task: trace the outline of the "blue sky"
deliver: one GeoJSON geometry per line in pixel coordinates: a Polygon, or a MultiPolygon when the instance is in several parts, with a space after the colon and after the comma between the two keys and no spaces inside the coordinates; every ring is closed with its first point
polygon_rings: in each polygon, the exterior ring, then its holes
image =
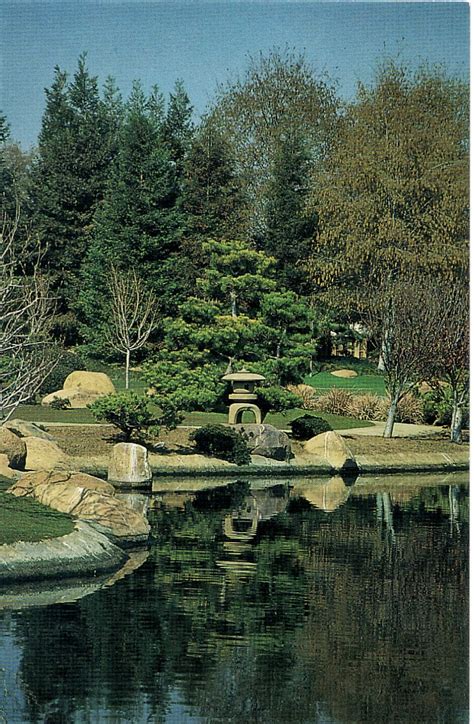
{"type": "Polygon", "coordinates": [[[424,62],[445,64],[450,73],[467,76],[469,60],[469,7],[467,3],[449,2],[293,2],[221,0],[151,1],[77,0],[73,2],[7,2],[0,0],[0,37],[1,43],[0,108],[8,117],[14,138],[26,148],[36,142],[44,106],[44,88],[51,84],[55,64],[73,74],[80,53],[87,50],[89,70],[102,80],[113,74],[124,95],[128,95],[133,79],[141,79],[147,89],[155,82],[167,95],[172,89],[176,78],[182,78],[197,113],[202,112],[213,95],[217,83],[244,69],[247,57],[277,46],[304,50],[309,61],[317,71],[325,71],[338,82],[341,94],[347,98],[353,97],[358,79],[369,83],[380,60],[387,55],[417,65],[424,62]]]}

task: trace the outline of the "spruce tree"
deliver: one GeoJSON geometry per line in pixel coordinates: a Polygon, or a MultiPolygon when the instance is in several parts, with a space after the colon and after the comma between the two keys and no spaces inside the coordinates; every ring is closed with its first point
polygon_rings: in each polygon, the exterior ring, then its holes
{"type": "Polygon", "coordinates": [[[125,114],[119,137],[119,148],[113,166],[104,201],[96,215],[93,241],[86,260],[83,273],[83,288],[80,298],[80,305],[85,322],[84,330],[87,338],[94,343],[99,352],[100,325],[105,311],[104,287],[110,263],[119,268],[133,268],[155,293],[161,307],[169,309],[178,301],[181,283],[176,261],[180,228],[180,215],[176,207],[177,187],[169,152],[163,140],[159,121],[139,83],[135,83],[125,110],[125,114]]]}
{"type": "Polygon", "coordinates": [[[82,54],[72,81],[69,85],[66,74],[56,67],[54,83],[46,92],[46,106],[39,138],[38,159],[33,172],[32,191],[35,227],[46,248],[44,261],[57,294],[60,332],[70,341],[76,341],[76,322],[73,309],[78,289],[80,267],[90,243],[93,217],[97,206],[103,197],[111,147],[105,107],[99,96],[97,79],[89,74],[82,54]]]}
{"type": "Polygon", "coordinates": [[[281,142],[276,153],[268,193],[265,224],[266,229],[262,245],[263,249],[277,260],[277,275],[282,285],[300,294],[307,294],[310,290],[310,283],[303,264],[310,251],[310,242],[316,230],[316,214],[307,213],[305,208],[308,186],[309,156],[302,139],[298,134],[293,134],[281,142]]]}
{"type": "Polygon", "coordinates": [[[181,186],[184,168],[184,160],[190,146],[194,130],[192,119],[193,108],[185,89],[182,81],[178,80],[175,84],[174,93],[171,93],[165,119],[163,125],[163,135],[170,152],[170,156],[175,168],[175,174],[179,186],[181,186]]]}

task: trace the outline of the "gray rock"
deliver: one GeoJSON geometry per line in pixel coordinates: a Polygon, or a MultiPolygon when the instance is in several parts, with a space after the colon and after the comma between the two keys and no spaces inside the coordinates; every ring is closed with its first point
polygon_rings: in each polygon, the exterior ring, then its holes
{"type": "Polygon", "coordinates": [[[268,424],[240,424],[232,426],[234,429],[246,438],[247,444],[253,455],[257,455],[280,461],[288,461],[292,455],[290,439],[286,433],[268,424]]]}
{"type": "Polygon", "coordinates": [[[127,486],[140,485],[151,481],[152,477],[152,473],[148,459],[148,451],[144,446],[133,443],[118,443],[113,447],[108,470],[108,481],[118,484],[122,483],[127,486]]]}

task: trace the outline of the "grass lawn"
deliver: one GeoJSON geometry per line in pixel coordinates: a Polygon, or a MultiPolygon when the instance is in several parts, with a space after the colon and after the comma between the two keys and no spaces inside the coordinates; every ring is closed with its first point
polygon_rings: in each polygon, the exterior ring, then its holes
{"type": "Polygon", "coordinates": [[[385,384],[383,376],[379,375],[361,375],[357,377],[349,378],[342,378],[334,376],[329,372],[321,372],[305,378],[305,383],[311,385],[319,392],[324,393],[333,388],[342,388],[356,394],[370,393],[385,396],[385,384]]]}
{"type": "MultiPolygon", "coordinates": [[[[37,405],[22,405],[16,410],[14,417],[20,419],[31,421],[84,424],[96,422],[88,409],[62,410],[57,410],[37,405]]],[[[362,427],[372,426],[372,422],[364,421],[323,413],[309,412],[299,408],[288,411],[285,415],[277,413],[267,415],[265,422],[284,429],[288,428],[290,421],[304,414],[314,414],[327,420],[335,430],[362,427]]],[[[199,426],[211,423],[226,423],[228,414],[221,413],[191,412],[187,414],[181,424],[186,425],[199,426]]],[[[244,413],[244,422],[253,422],[253,416],[249,413],[244,413]]]]}
{"type": "Polygon", "coordinates": [[[0,490],[0,544],[10,544],[20,541],[28,541],[32,542],[61,536],[71,533],[74,528],[72,518],[66,514],[47,508],[31,498],[18,498],[0,490]]]}

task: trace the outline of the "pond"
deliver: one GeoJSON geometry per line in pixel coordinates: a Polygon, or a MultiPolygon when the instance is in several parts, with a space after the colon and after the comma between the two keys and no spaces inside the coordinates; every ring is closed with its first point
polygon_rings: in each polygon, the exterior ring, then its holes
{"type": "MultiPolygon", "coordinates": [[[[28,606],[28,594],[21,609],[15,597],[0,596],[0,722],[118,722],[266,722],[340,724],[359,722],[451,723],[468,721],[468,491],[465,478],[416,478],[404,480],[327,481],[299,480],[288,483],[239,482],[198,492],[162,492],[151,495],[149,513],[154,539],[144,564],[112,585],[70,583],[69,595],[60,595],[64,603],[28,606]]],[[[40,592],[36,603],[51,601],[40,592]]]]}

